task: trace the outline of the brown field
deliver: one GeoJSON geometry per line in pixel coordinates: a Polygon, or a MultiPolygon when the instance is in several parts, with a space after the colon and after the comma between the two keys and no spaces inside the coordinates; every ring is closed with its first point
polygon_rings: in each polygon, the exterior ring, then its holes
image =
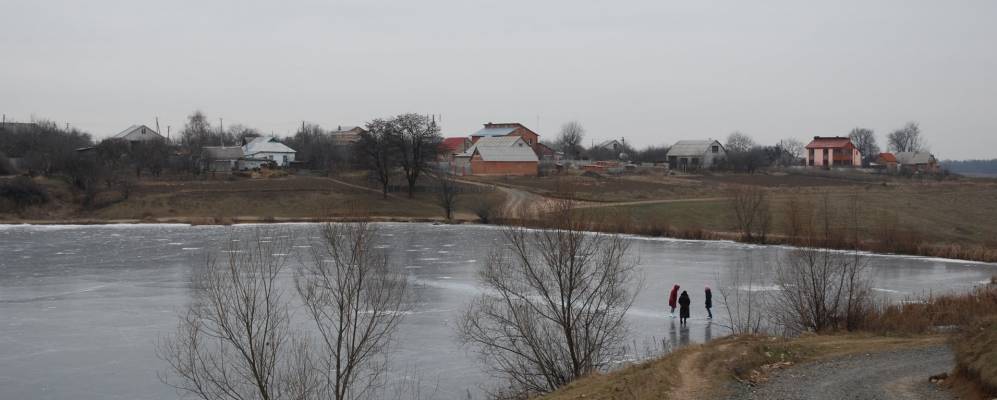
{"type": "MultiPolygon", "coordinates": [[[[99,199],[107,205],[91,209],[83,209],[74,203],[74,196],[64,182],[50,179],[42,180],[54,199],[44,207],[34,207],[17,214],[0,214],[0,220],[41,222],[52,221],[141,221],[145,222],[168,221],[186,221],[198,223],[228,223],[236,221],[257,221],[310,220],[364,216],[404,219],[442,219],[443,214],[432,193],[420,193],[412,200],[404,193],[394,193],[384,200],[379,192],[347,185],[325,177],[303,176],[289,176],[277,178],[247,179],[200,179],[196,180],[150,179],[140,180],[127,199],[120,199],[120,192],[105,192],[99,199]]],[[[475,220],[471,208],[483,199],[501,202],[504,196],[501,192],[476,192],[462,195],[459,200],[457,218],[463,220],[475,220]]]]}

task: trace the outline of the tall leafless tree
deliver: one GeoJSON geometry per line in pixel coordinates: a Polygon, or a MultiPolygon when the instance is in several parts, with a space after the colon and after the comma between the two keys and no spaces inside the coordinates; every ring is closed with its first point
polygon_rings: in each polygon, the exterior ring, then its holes
{"type": "Polygon", "coordinates": [[[392,120],[376,119],[366,124],[366,131],[361,133],[358,140],[354,145],[354,149],[360,162],[376,179],[381,185],[383,198],[388,199],[388,188],[393,174],[399,163],[398,157],[392,145],[395,128],[392,120]]]}
{"type": "Polygon", "coordinates": [[[636,262],[628,256],[629,244],[619,236],[582,232],[590,225],[566,206],[553,212],[549,221],[539,229],[508,228],[503,232],[509,249],[491,254],[479,276],[487,292],[472,302],[458,323],[458,331],[463,342],[473,347],[492,370],[507,379],[513,391],[524,395],[550,392],[580,377],[605,368],[614,358],[622,355],[626,326],[624,316],[634,300],[634,270],[636,262]]]}
{"type": "Polygon", "coordinates": [[[557,147],[564,152],[566,157],[570,159],[577,159],[579,155],[579,152],[582,147],[582,142],[584,138],[585,131],[581,124],[577,121],[571,121],[562,125],[556,142],[557,147]]]}
{"type": "Polygon", "coordinates": [[[258,231],[250,246],[229,246],[227,260],[220,263],[209,261],[204,269],[197,272],[194,279],[195,299],[178,324],[176,333],[163,341],[159,348],[159,356],[169,364],[169,371],[160,378],[180,393],[208,400],[226,399],[241,400],[311,399],[315,397],[318,381],[312,372],[304,342],[296,340],[290,326],[290,314],[278,279],[285,266],[290,242],[276,232],[258,231]]]}
{"type": "Polygon", "coordinates": [[[908,122],[905,126],[890,133],[887,138],[890,150],[897,152],[917,152],[923,150],[923,140],[919,126],[917,122],[908,122]]]}
{"type": "Polygon", "coordinates": [[[875,137],[873,130],[857,127],[849,133],[849,137],[853,143],[858,149],[862,155],[863,165],[867,165],[878,157],[880,150],[875,137]]]}
{"type": "Polygon", "coordinates": [[[801,161],[800,160],[804,157],[805,145],[797,139],[793,138],[789,138],[779,141],[776,147],[780,152],[778,162],[783,166],[790,166],[799,165],[801,161]]]}
{"type": "Polygon", "coordinates": [[[408,185],[408,194],[410,198],[414,197],[414,192],[417,181],[422,174],[430,171],[431,163],[435,161],[440,151],[440,145],[442,138],[439,133],[440,129],[435,121],[426,116],[412,113],[397,116],[391,121],[395,131],[391,136],[394,149],[408,185]]]}
{"type": "Polygon", "coordinates": [[[322,243],[316,243],[313,247],[312,259],[302,265],[295,275],[295,283],[310,318],[317,327],[319,352],[313,353],[316,368],[323,372],[320,392],[323,398],[341,400],[377,397],[386,368],[385,352],[402,318],[406,303],[406,278],[392,270],[384,253],[376,247],[377,229],[366,221],[345,224],[327,224],[322,227],[322,243]]]}

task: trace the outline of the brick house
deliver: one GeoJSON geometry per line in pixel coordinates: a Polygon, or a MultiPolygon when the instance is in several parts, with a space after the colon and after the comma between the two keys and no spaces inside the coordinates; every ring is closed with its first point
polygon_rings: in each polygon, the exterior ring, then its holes
{"type": "Polygon", "coordinates": [[[543,149],[539,139],[539,134],[519,123],[489,123],[484,124],[484,127],[470,136],[472,143],[475,143],[482,138],[487,137],[493,137],[514,136],[521,137],[528,146],[534,150],[538,157],[543,154],[543,149]]]}
{"type": "Polygon", "coordinates": [[[442,160],[452,160],[455,156],[466,152],[472,145],[471,140],[465,137],[447,137],[440,144],[440,153],[439,158],[442,160]]]}
{"type": "Polygon", "coordinates": [[[900,169],[921,172],[935,173],[939,171],[939,168],[937,160],[933,155],[927,152],[898,152],[895,155],[899,170],[900,169]]]}
{"type": "Polygon", "coordinates": [[[360,140],[360,134],[367,131],[364,128],[356,126],[344,126],[340,125],[334,130],[329,131],[328,133],[331,138],[334,145],[341,146],[349,146],[360,140]]]}
{"type": "Polygon", "coordinates": [[[862,158],[860,152],[848,137],[823,137],[815,136],[811,142],[806,146],[806,166],[827,168],[834,167],[860,167],[862,158]]]}
{"type": "Polygon", "coordinates": [[[522,137],[516,136],[498,136],[494,137],[479,137],[468,151],[455,157],[455,166],[457,171],[474,175],[536,176],[539,171],[539,160],[532,147],[528,145],[522,137]]]}
{"type": "Polygon", "coordinates": [[[885,152],[879,154],[873,165],[891,171],[897,170],[898,164],[896,156],[893,153],[885,152]]]}

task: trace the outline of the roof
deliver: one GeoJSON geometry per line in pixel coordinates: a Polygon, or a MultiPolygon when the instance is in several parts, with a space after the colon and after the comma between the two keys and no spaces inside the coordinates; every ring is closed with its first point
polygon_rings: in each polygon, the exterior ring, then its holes
{"type": "Polygon", "coordinates": [[[470,136],[486,137],[505,136],[513,132],[518,128],[514,127],[497,127],[491,128],[487,127],[479,130],[470,136]]]}
{"type": "Polygon", "coordinates": [[[234,146],[207,146],[202,148],[203,153],[209,158],[215,160],[234,160],[243,157],[243,151],[242,147],[234,146]]]}
{"type": "Polygon", "coordinates": [[[714,143],[722,148],[724,147],[716,140],[680,140],[670,147],[666,156],[701,156],[706,153],[714,143]]]}
{"type": "Polygon", "coordinates": [[[112,138],[121,139],[127,138],[132,135],[136,135],[135,139],[136,138],[149,137],[149,135],[155,135],[161,138],[163,137],[160,134],[154,130],[144,125],[132,125],[124,130],[112,136],[112,138]]]}
{"type": "Polygon", "coordinates": [[[602,142],[595,146],[601,148],[605,148],[613,146],[619,146],[623,144],[618,140],[614,139],[610,139],[602,142]]]}
{"type": "Polygon", "coordinates": [[[880,153],[878,157],[878,160],[880,160],[884,162],[889,162],[896,163],[897,159],[893,153],[887,153],[889,152],[885,153],[880,153]]]}
{"type": "Polygon", "coordinates": [[[358,126],[337,126],[337,129],[328,131],[331,135],[332,134],[357,133],[353,131],[358,130],[362,132],[363,130],[364,129],[358,126]]]}
{"type": "Polygon", "coordinates": [[[531,148],[527,146],[513,146],[509,147],[489,146],[476,148],[474,151],[481,156],[482,160],[487,161],[512,162],[529,162],[527,161],[538,162],[537,156],[531,148]]]}
{"type": "Polygon", "coordinates": [[[850,146],[854,147],[851,142],[851,139],[847,137],[823,137],[815,136],[814,138],[805,148],[809,149],[814,148],[842,148],[850,146]]]}
{"type": "Polygon", "coordinates": [[[245,154],[250,155],[264,152],[273,153],[296,153],[296,151],[278,141],[276,137],[257,137],[245,145],[243,147],[245,154]]]}
{"type": "Polygon", "coordinates": [[[929,164],[933,162],[934,157],[930,153],[924,152],[897,152],[896,155],[896,159],[898,163],[904,165],[925,164],[929,164]]]}
{"type": "Polygon", "coordinates": [[[441,143],[441,147],[444,151],[455,152],[460,151],[463,146],[468,139],[464,137],[450,137],[444,139],[441,143]]]}

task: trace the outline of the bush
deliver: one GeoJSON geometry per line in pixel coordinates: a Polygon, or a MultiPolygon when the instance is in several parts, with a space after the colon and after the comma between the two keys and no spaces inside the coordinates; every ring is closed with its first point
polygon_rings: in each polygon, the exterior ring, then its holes
{"type": "Polygon", "coordinates": [[[46,189],[27,177],[18,177],[12,180],[0,181],[0,197],[8,201],[14,205],[15,209],[20,210],[29,206],[43,204],[49,201],[49,195],[46,189]]]}
{"type": "Polygon", "coordinates": [[[10,161],[6,156],[6,155],[0,152],[0,175],[10,175],[16,173],[15,169],[10,161]]]}
{"type": "Polygon", "coordinates": [[[976,384],[984,392],[989,396],[997,395],[997,317],[979,321],[968,327],[959,340],[954,341],[953,346],[957,364],[957,372],[976,384]]]}

